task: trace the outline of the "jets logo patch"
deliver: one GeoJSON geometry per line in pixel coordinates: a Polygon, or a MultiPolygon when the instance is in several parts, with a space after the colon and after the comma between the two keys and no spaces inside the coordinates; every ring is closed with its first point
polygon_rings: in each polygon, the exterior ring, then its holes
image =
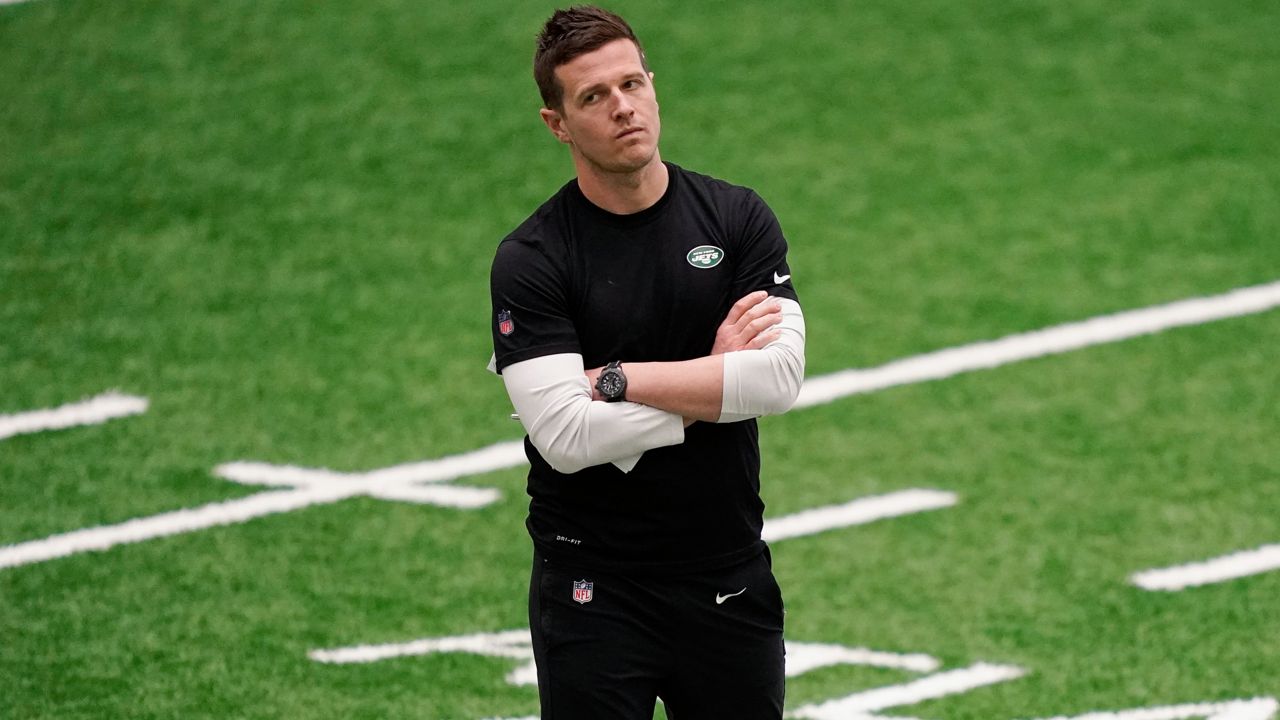
{"type": "Polygon", "coordinates": [[[498,330],[502,336],[509,336],[514,332],[515,327],[511,312],[503,308],[497,315],[498,330]]]}
{"type": "Polygon", "coordinates": [[[717,247],[709,245],[700,245],[689,251],[686,257],[687,262],[692,266],[699,269],[708,269],[717,266],[724,259],[724,251],[717,247]]]}

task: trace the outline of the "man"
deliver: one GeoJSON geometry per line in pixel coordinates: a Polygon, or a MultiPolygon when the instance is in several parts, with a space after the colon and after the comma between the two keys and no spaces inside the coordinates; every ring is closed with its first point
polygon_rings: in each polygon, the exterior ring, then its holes
{"type": "Polygon", "coordinates": [[[771,211],[755,193],[663,162],[658,151],[660,123],[653,80],[638,40],[622,18],[591,6],[555,12],[539,35],[533,72],[543,99],[542,121],[569,149],[577,175],[499,245],[491,274],[495,363],[525,430],[531,502],[527,525],[535,547],[530,593],[530,615],[543,720],[651,718],[658,697],[672,720],[782,717],[784,665],[782,600],[763,541],[756,416],[786,411],[794,402],[803,377],[805,328],[786,262],[787,244],[771,211]]]}

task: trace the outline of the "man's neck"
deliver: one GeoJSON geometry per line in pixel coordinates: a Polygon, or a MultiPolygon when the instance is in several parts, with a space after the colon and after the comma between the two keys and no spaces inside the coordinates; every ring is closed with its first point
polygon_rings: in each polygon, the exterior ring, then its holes
{"type": "Polygon", "coordinates": [[[667,190],[669,180],[667,168],[656,152],[652,161],[639,170],[626,173],[614,173],[585,162],[576,162],[579,187],[586,198],[595,205],[609,212],[620,215],[632,214],[647,209],[659,201],[667,190]]]}

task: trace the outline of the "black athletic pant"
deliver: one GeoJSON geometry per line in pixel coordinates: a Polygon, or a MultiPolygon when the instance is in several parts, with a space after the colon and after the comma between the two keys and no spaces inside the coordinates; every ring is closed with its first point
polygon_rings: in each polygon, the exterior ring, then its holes
{"type": "Polygon", "coordinates": [[[628,575],[590,570],[549,560],[535,552],[530,591],[530,624],[537,667],[542,720],[652,720],[657,697],[663,700],[669,720],[706,720],[716,718],[775,720],[782,718],[784,685],[783,605],[767,552],[732,567],[696,574],[672,576],[628,575]]]}

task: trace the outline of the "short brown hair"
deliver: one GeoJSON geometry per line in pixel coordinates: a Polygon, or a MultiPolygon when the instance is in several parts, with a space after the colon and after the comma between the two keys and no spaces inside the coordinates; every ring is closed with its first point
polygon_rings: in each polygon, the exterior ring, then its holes
{"type": "Polygon", "coordinates": [[[634,43],[646,73],[648,67],[641,44],[629,25],[620,16],[598,7],[585,5],[556,11],[547,21],[538,36],[534,60],[534,78],[545,106],[551,109],[561,109],[563,101],[563,89],[555,75],[555,69],[581,55],[588,53],[616,40],[627,39],[634,43]]]}

